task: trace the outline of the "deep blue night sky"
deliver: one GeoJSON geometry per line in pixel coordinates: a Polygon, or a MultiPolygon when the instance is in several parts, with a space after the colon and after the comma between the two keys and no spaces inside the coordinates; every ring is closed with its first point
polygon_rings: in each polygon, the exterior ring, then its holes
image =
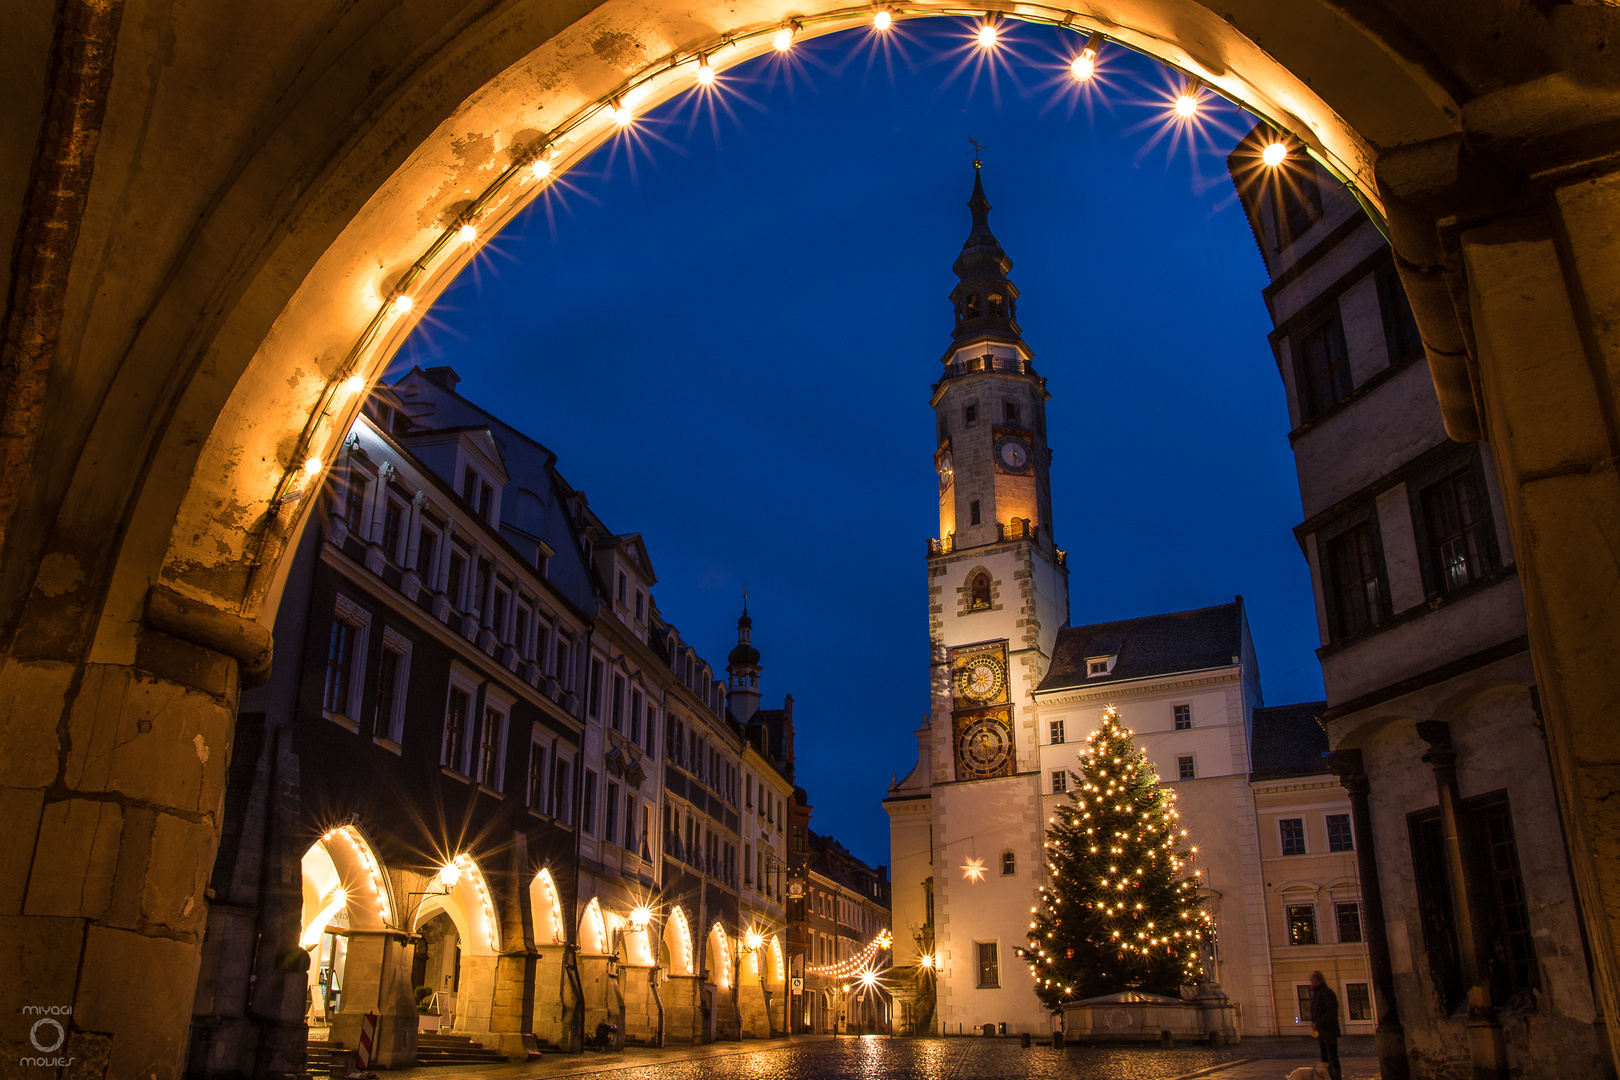
{"type": "Polygon", "coordinates": [[[969,229],[970,135],[986,145],[983,173],[994,231],[1014,261],[1021,324],[1048,384],[1055,531],[1071,567],[1071,622],[1086,623],[1246,599],[1268,704],[1321,697],[1309,574],[1290,530],[1301,518],[1281,384],[1267,342],[1263,264],[1223,169],[1225,153],[1253,119],[1207,96],[1204,110],[1220,119],[1196,156],[1155,137],[1171,77],[1159,64],[1110,45],[1102,69],[1111,82],[1089,114],[1063,67],[1080,40],[1068,32],[1011,23],[994,77],[961,66],[969,23],[934,19],[895,26],[900,38],[874,59],[868,30],[828,36],[722,74],[718,118],[692,94],[665,105],[575,170],[495,241],[432,310],[395,365],[451,363],[463,377],[460,391],[556,450],[563,473],[614,531],[643,533],[660,580],[654,594],[662,612],[718,669],[732,643],[745,578],[768,706],[796,697],[799,781],[815,806],[814,824],[872,863],[888,863],[885,785],[915,764],[914,732],[928,709],[924,540],[937,532],[930,387],[951,331],[951,265],[969,229]]]}

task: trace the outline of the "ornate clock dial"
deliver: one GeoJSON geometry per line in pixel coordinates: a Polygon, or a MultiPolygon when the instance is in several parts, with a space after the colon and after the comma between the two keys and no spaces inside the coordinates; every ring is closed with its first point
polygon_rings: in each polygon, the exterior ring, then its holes
{"type": "Polygon", "coordinates": [[[953,465],[951,457],[948,453],[941,457],[938,466],[940,490],[941,494],[950,487],[953,481],[953,465]]]}
{"type": "Polygon", "coordinates": [[[1002,697],[1006,686],[1006,676],[1002,665],[993,658],[988,656],[971,658],[957,672],[957,690],[960,697],[979,702],[992,702],[1002,697]]]}
{"type": "Polygon", "coordinates": [[[1017,436],[1007,435],[997,440],[995,451],[998,463],[1005,471],[1019,473],[1028,469],[1031,459],[1030,448],[1024,440],[1017,436]]]}
{"type": "Polygon", "coordinates": [[[1012,748],[1006,725],[996,717],[982,717],[965,728],[959,738],[958,757],[967,772],[977,777],[987,777],[999,773],[1009,761],[1012,748]]]}

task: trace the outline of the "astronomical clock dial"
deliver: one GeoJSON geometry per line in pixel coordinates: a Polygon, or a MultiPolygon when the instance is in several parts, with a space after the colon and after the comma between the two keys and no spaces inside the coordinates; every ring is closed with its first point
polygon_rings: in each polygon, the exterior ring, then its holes
{"type": "Polygon", "coordinates": [[[943,494],[951,485],[953,481],[953,465],[950,453],[945,453],[939,460],[938,466],[940,490],[943,494]]]}
{"type": "Polygon", "coordinates": [[[970,778],[984,778],[1000,775],[1010,760],[1012,752],[1012,744],[1006,723],[996,716],[978,718],[963,729],[958,740],[957,754],[962,771],[970,778]]]}
{"type": "Polygon", "coordinates": [[[970,657],[957,671],[957,693],[959,697],[979,703],[987,703],[999,700],[1004,696],[1007,683],[1005,668],[995,657],[989,656],[970,657]]]}
{"type": "Polygon", "coordinates": [[[1027,442],[1019,436],[1008,435],[996,440],[995,453],[998,465],[1005,471],[1011,473],[1022,473],[1029,469],[1031,462],[1031,451],[1027,442]]]}

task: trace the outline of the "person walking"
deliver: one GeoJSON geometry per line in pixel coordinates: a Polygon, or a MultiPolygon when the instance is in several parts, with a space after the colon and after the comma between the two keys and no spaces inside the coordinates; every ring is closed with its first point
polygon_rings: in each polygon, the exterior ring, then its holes
{"type": "Polygon", "coordinates": [[[1323,974],[1318,970],[1310,975],[1310,1018],[1314,1033],[1319,1041],[1321,1059],[1327,1066],[1331,1080],[1343,1080],[1337,1044],[1340,1037],[1339,1006],[1337,995],[1326,983],[1323,974]]]}

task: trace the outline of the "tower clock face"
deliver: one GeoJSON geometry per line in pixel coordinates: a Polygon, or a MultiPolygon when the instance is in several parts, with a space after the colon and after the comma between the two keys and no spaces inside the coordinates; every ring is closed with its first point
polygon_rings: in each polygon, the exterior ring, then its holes
{"type": "Polygon", "coordinates": [[[957,750],[960,769],[968,778],[984,778],[999,775],[1010,761],[1012,746],[1007,724],[996,717],[983,717],[972,722],[960,733],[957,750]]]}
{"type": "Polygon", "coordinates": [[[989,703],[1000,699],[1004,694],[1007,682],[1005,668],[996,658],[988,656],[970,658],[957,672],[956,685],[958,696],[979,703],[989,703]]]}
{"type": "Polygon", "coordinates": [[[1021,437],[1008,435],[997,440],[995,448],[996,459],[1002,469],[1011,473],[1023,473],[1030,467],[1031,453],[1029,445],[1021,437]]]}
{"type": "Polygon", "coordinates": [[[950,453],[945,453],[940,459],[938,465],[940,492],[942,493],[950,487],[953,481],[953,465],[950,453]]]}

